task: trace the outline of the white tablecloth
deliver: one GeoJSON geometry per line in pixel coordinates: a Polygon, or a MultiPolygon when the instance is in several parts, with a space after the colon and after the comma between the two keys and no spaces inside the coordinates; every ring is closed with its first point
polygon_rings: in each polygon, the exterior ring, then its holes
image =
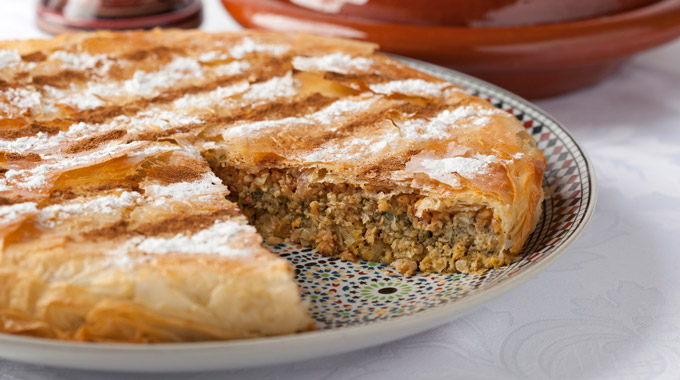
{"type": "MultiPolygon", "coordinates": [[[[250,379],[409,379],[680,379],[680,41],[638,56],[609,80],[595,87],[562,97],[536,102],[571,130],[593,159],[598,175],[599,198],[595,214],[588,228],[575,245],[547,270],[517,289],[457,320],[428,332],[380,346],[327,358],[271,367],[234,371],[186,374],[126,375],[125,378],[214,380],[227,378],[250,379]]],[[[0,0],[0,39],[13,39],[45,36],[34,26],[33,3],[25,0],[0,0]]],[[[49,368],[0,360],[0,380],[29,379],[98,380],[120,378],[120,374],[75,371],[49,368]]],[[[204,30],[222,30],[239,28],[215,0],[206,0],[204,30]]]]}

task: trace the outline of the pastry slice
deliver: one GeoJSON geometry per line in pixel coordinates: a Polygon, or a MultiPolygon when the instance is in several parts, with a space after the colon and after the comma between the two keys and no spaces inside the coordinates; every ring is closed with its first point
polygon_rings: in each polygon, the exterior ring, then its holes
{"type": "MultiPolygon", "coordinates": [[[[40,198],[0,206],[3,224],[3,248],[0,268],[0,332],[82,341],[166,342],[233,339],[296,333],[314,328],[301,297],[290,264],[262,247],[260,237],[234,204],[225,199],[226,189],[196,153],[169,142],[126,142],[123,137],[105,142],[94,150],[75,151],[76,142],[66,147],[65,152],[33,157],[12,158],[7,173],[48,171],[53,178],[32,192],[40,198]],[[106,160],[92,159],[98,152],[107,152],[106,160]],[[84,160],[90,164],[71,165],[84,160]]],[[[13,194],[6,191],[3,201],[9,203],[13,194]]],[[[27,183],[16,180],[13,185],[19,188],[27,183]]],[[[23,178],[21,173],[10,178],[23,178]]]]}

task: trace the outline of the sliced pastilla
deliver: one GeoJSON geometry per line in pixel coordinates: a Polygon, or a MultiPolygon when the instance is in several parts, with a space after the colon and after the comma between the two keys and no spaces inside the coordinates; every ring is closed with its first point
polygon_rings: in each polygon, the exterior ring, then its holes
{"type": "Polygon", "coordinates": [[[230,339],[289,333],[311,329],[313,325],[300,298],[290,265],[262,247],[260,237],[241,214],[236,205],[226,200],[227,190],[198,156],[169,143],[152,142],[106,162],[68,171],[58,176],[46,198],[39,202],[25,202],[0,208],[14,213],[13,225],[7,227],[0,269],[0,331],[45,337],[91,341],[160,342],[230,339]]]}
{"type": "Polygon", "coordinates": [[[0,331],[54,338],[96,341],[160,342],[247,338],[299,332],[313,328],[288,263],[263,248],[260,235],[272,243],[287,241],[312,246],[324,254],[351,260],[366,259],[390,264],[405,275],[418,271],[478,273],[513,262],[540,215],[544,159],[515,117],[457,87],[374,52],[374,45],[323,37],[250,32],[208,34],[198,31],[154,31],[148,32],[99,33],[66,35],[50,40],[0,42],[0,237],[3,243],[0,264],[0,331]]]}

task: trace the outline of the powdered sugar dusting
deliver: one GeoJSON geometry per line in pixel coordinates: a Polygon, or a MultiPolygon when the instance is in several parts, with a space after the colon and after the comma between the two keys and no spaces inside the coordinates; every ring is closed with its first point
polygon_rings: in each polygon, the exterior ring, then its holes
{"type": "MultiPolygon", "coordinates": [[[[376,135],[352,139],[328,142],[308,154],[301,157],[301,160],[308,162],[331,162],[361,160],[368,160],[372,156],[380,153],[392,143],[399,138],[399,134],[395,131],[387,131],[387,132],[376,135]]],[[[377,130],[383,130],[378,127],[377,130]]]]}
{"type": "Polygon", "coordinates": [[[374,84],[369,85],[370,90],[376,93],[391,95],[396,93],[405,95],[418,96],[434,96],[432,97],[443,96],[442,89],[452,85],[443,81],[438,83],[430,82],[420,79],[407,79],[374,84]]]}
{"type": "Polygon", "coordinates": [[[228,59],[227,55],[221,52],[214,51],[210,51],[202,54],[198,57],[198,61],[201,62],[209,62],[228,59]]]}
{"type": "Polygon", "coordinates": [[[8,50],[4,49],[0,51],[0,69],[3,69],[14,64],[21,62],[21,57],[16,50],[8,50]]]}
{"type": "Polygon", "coordinates": [[[145,195],[149,197],[169,197],[175,199],[187,199],[203,195],[225,193],[226,189],[220,180],[210,171],[203,174],[197,181],[191,182],[179,182],[166,185],[152,184],[145,186],[145,195]]]}
{"type": "Polygon", "coordinates": [[[97,96],[93,94],[74,92],[68,96],[68,98],[64,100],[62,104],[65,104],[73,106],[81,110],[91,109],[103,106],[106,104],[104,101],[97,96]]]}
{"type": "Polygon", "coordinates": [[[199,62],[193,58],[177,57],[159,70],[148,72],[139,70],[134,73],[132,78],[121,82],[97,82],[91,81],[84,90],[76,90],[72,87],[69,91],[53,89],[48,90],[56,103],[74,106],[84,110],[106,105],[104,99],[127,96],[137,97],[157,95],[158,90],[171,87],[180,81],[185,81],[204,77],[204,72],[199,62]]]}
{"type": "MultiPolygon", "coordinates": [[[[123,128],[127,129],[131,134],[142,133],[148,131],[160,131],[199,123],[202,121],[198,116],[185,115],[156,107],[151,107],[132,116],[124,115],[117,116],[107,123],[97,124],[86,124],[81,122],[77,125],[71,127],[67,133],[60,132],[59,134],[49,139],[46,143],[51,146],[58,144],[66,138],[73,139],[74,135],[78,134],[82,135],[89,134],[96,132],[102,132],[114,129],[123,128]],[[78,125],[82,128],[76,128],[78,125]]],[[[2,147],[2,141],[0,141],[0,147],[2,147]]]]}
{"type": "Polygon", "coordinates": [[[188,94],[174,101],[173,105],[175,109],[186,109],[211,107],[215,106],[224,100],[237,94],[245,92],[250,86],[247,81],[242,81],[229,86],[219,87],[207,93],[188,94]]]}
{"type": "Polygon", "coordinates": [[[209,228],[205,229],[190,236],[178,234],[170,238],[149,237],[143,240],[137,245],[136,249],[140,251],[152,254],[166,254],[170,253],[193,254],[211,254],[230,257],[247,256],[251,254],[251,250],[234,248],[233,243],[234,238],[242,234],[254,234],[255,230],[253,227],[229,220],[225,221],[219,221],[209,228]]]}
{"type": "MultiPolygon", "coordinates": [[[[201,123],[201,119],[197,116],[187,115],[183,112],[176,112],[154,107],[131,116],[125,115],[119,115],[107,123],[97,124],[90,124],[81,122],[72,124],[66,131],[61,131],[54,135],[50,136],[46,133],[40,132],[33,136],[27,136],[9,140],[0,140],[0,150],[8,152],[25,153],[38,151],[47,152],[63,147],[80,138],[118,128],[128,128],[132,134],[147,131],[165,130],[183,126],[201,123]]],[[[249,84],[244,81],[231,86],[220,87],[212,92],[186,95],[173,103],[175,109],[186,109],[192,107],[204,107],[218,105],[221,100],[247,90],[249,84]]],[[[87,99],[87,94],[82,96],[87,99]]],[[[91,106],[97,106],[94,102],[91,106]]]]}
{"type": "Polygon", "coordinates": [[[38,212],[37,204],[33,202],[26,202],[10,205],[0,206],[0,225],[7,223],[11,223],[17,219],[22,217],[28,214],[33,214],[38,212]]]}
{"type": "Polygon", "coordinates": [[[50,98],[50,103],[67,105],[82,110],[91,109],[105,105],[104,98],[115,93],[120,90],[120,83],[105,83],[89,82],[85,89],[78,89],[72,85],[66,90],[59,89],[49,86],[43,86],[43,89],[50,98]]]}
{"type": "Polygon", "coordinates": [[[376,97],[366,97],[368,98],[350,99],[343,99],[334,102],[327,107],[311,115],[311,119],[326,124],[330,124],[338,118],[345,116],[350,113],[356,114],[367,110],[374,104],[377,99],[376,97]]]}
{"type": "Polygon", "coordinates": [[[41,94],[33,88],[28,87],[26,88],[8,88],[3,90],[2,93],[9,104],[19,109],[19,111],[24,112],[41,104],[41,94]]]}
{"type": "Polygon", "coordinates": [[[264,52],[269,53],[273,55],[280,55],[286,53],[289,49],[289,47],[282,45],[274,45],[257,43],[253,39],[249,37],[244,37],[240,43],[230,48],[229,51],[232,57],[239,59],[243,58],[247,54],[258,52],[264,52]]]}
{"type": "Polygon", "coordinates": [[[473,125],[478,126],[484,126],[490,123],[491,121],[491,119],[490,118],[486,116],[481,116],[483,117],[478,117],[473,120],[472,123],[473,125]]]}
{"type": "Polygon", "coordinates": [[[424,173],[429,177],[440,182],[456,187],[460,186],[460,180],[453,174],[457,174],[464,178],[471,179],[475,177],[489,172],[492,163],[500,162],[497,157],[489,155],[475,155],[471,157],[459,157],[433,158],[418,156],[413,157],[405,166],[406,172],[413,173],[424,173]]]}
{"type": "Polygon", "coordinates": [[[243,96],[244,99],[272,99],[284,97],[290,97],[296,95],[297,91],[298,83],[293,77],[291,72],[289,72],[285,75],[280,77],[275,77],[264,82],[252,84],[247,92],[243,96]]]}
{"type": "Polygon", "coordinates": [[[55,204],[41,209],[37,219],[40,224],[52,228],[56,226],[61,221],[67,218],[85,214],[112,214],[125,208],[130,207],[138,203],[143,198],[140,194],[136,192],[125,191],[118,195],[109,195],[93,199],[86,202],[72,202],[64,204],[55,204]]]}
{"type": "Polygon", "coordinates": [[[109,128],[81,122],[71,125],[67,131],[61,131],[55,135],[51,136],[41,131],[34,136],[28,136],[22,137],[12,140],[0,140],[0,150],[8,152],[24,153],[33,151],[42,153],[51,151],[58,147],[70,144],[70,142],[81,136],[99,131],[103,131],[109,128]]]}
{"type": "Polygon", "coordinates": [[[213,66],[212,69],[213,73],[218,77],[231,76],[237,75],[242,73],[251,68],[250,64],[246,61],[234,61],[226,64],[213,66]]]}
{"type": "Polygon", "coordinates": [[[109,58],[105,55],[91,55],[87,53],[81,53],[77,54],[64,51],[56,51],[50,55],[49,59],[54,59],[62,61],[62,67],[68,69],[82,71],[97,68],[99,74],[104,74],[108,72],[114,61],[109,58]]]}
{"type": "Polygon", "coordinates": [[[470,106],[464,106],[449,110],[445,110],[430,119],[413,119],[400,122],[395,122],[401,131],[402,136],[407,139],[414,141],[432,139],[440,139],[445,138],[449,134],[446,132],[453,128],[457,128],[461,127],[460,122],[468,118],[477,118],[470,122],[476,126],[482,126],[491,121],[491,119],[487,117],[492,115],[509,116],[506,112],[498,109],[478,108],[470,106]]]}
{"type": "Polygon", "coordinates": [[[243,136],[247,134],[278,127],[298,125],[316,125],[333,126],[327,130],[334,130],[340,127],[340,125],[334,125],[336,121],[346,116],[350,113],[356,114],[367,110],[378,98],[371,97],[351,100],[340,100],[317,112],[301,117],[290,117],[274,120],[264,120],[260,121],[243,123],[227,130],[222,133],[223,138],[227,138],[237,136],[243,136]]]}
{"type": "Polygon", "coordinates": [[[131,127],[131,133],[138,133],[151,130],[165,130],[177,127],[200,123],[201,119],[195,116],[183,116],[171,111],[156,109],[149,109],[140,112],[133,117],[127,117],[123,115],[117,117],[113,119],[112,123],[117,125],[131,127]]]}
{"type": "Polygon", "coordinates": [[[154,94],[156,89],[168,87],[181,80],[185,80],[202,77],[203,71],[198,61],[194,59],[182,57],[177,57],[159,71],[147,72],[139,70],[134,73],[133,77],[122,84],[126,92],[136,95],[145,96],[154,94]]]}
{"type": "Polygon", "coordinates": [[[354,57],[341,53],[336,53],[327,55],[315,57],[294,57],[292,63],[294,68],[301,71],[330,71],[345,74],[352,70],[365,71],[369,69],[373,62],[372,60],[364,57],[354,57]]]}
{"type": "Polygon", "coordinates": [[[426,159],[421,162],[421,165],[428,169],[428,174],[439,176],[455,172],[465,177],[471,177],[477,175],[483,174],[488,171],[490,163],[498,162],[498,160],[495,156],[485,155],[478,155],[471,157],[455,157],[439,159],[426,159]]]}
{"type": "MultiPolygon", "coordinates": [[[[84,110],[103,106],[107,104],[107,99],[122,97],[145,97],[158,95],[159,91],[174,86],[180,82],[204,78],[209,69],[216,77],[223,77],[237,75],[242,73],[250,68],[250,64],[246,61],[235,61],[220,65],[212,66],[208,69],[204,68],[200,63],[198,59],[185,57],[175,57],[171,62],[155,71],[149,71],[137,70],[129,80],[109,82],[90,81],[84,89],[78,88],[74,85],[64,90],[44,85],[44,90],[49,96],[50,104],[64,104],[84,110]]],[[[80,62],[71,56],[72,60],[87,66],[98,60],[92,58],[91,62],[87,60],[80,62]]]]}

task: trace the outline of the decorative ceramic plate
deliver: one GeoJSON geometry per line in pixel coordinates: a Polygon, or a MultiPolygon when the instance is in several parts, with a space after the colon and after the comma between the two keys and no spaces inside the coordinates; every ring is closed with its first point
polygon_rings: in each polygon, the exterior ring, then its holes
{"type": "Polygon", "coordinates": [[[235,341],[146,345],[74,343],[0,334],[0,357],[40,364],[86,369],[133,371],[182,371],[239,368],[308,359],[348,351],[379,344],[436,327],[512,289],[542,271],[572,244],[585,227],[594,209],[596,193],[594,172],[587,156],[564,127],[530,103],[501,89],[469,76],[433,65],[409,59],[399,58],[411,66],[463,86],[472,93],[515,115],[538,143],[548,162],[544,180],[546,191],[542,216],[535,231],[524,246],[521,260],[507,267],[480,275],[452,274],[444,275],[419,273],[410,277],[402,277],[388,266],[367,262],[353,263],[325,257],[308,248],[288,245],[278,245],[270,248],[289,260],[296,268],[297,280],[318,327],[318,331],[286,336],[235,341]]]}

